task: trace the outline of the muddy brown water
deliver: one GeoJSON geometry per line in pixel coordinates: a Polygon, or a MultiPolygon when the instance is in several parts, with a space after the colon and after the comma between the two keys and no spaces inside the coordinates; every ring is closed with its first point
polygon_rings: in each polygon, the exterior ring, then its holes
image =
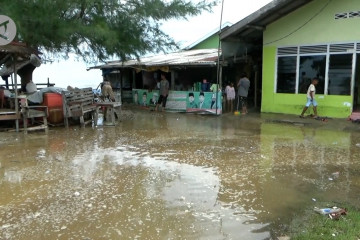
{"type": "Polygon", "coordinates": [[[269,122],[259,115],[242,117],[226,115],[220,117],[137,111],[131,113],[114,127],[101,126],[94,128],[87,126],[84,130],[74,125],[67,130],[63,128],[51,128],[48,134],[39,132],[26,135],[14,133],[1,133],[0,144],[0,239],[207,239],[274,239],[285,231],[293,216],[321,201],[349,202],[359,207],[360,185],[360,132],[338,130],[269,122]]]}

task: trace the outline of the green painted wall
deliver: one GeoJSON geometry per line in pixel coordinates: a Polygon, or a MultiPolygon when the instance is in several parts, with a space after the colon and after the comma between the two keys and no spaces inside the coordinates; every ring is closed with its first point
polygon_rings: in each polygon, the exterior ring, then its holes
{"type": "Polygon", "coordinates": [[[217,34],[215,34],[213,35],[201,42],[196,45],[189,50],[200,49],[205,49],[218,48],[219,42],[219,35],[217,34]]]}
{"type": "Polygon", "coordinates": [[[332,0],[324,9],[324,7],[330,0],[315,0],[273,23],[267,26],[264,35],[264,46],[277,46],[298,45],[307,44],[330,43],[340,42],[359,41],[360,39],[360,31],[357,29],[360,24],[360,17],[335,20],[335,14],[345,12],[356,11],[360,11],[360,1],[356,0],[332,0]],[[314,17],[310,22],[305,25],[303,25],[313,17],[314,17]],[[290,36],[284,37],[290,34],[290,36]]]}
{"type": "MultiPolygon", "coordinates": [[[[262,112],[268,112],[292,114],[300,114],[306,101],[306,94],[279,94],[275,93],[274,86],[275,82],[276,54],[277,47],[305,45],[335,43],[352,42],[356,42],[360,41],[360,30],[357,29],[360,24],[360,17],[335,20],[335,14],[345,12],[356,11],[360,11],[360,1],[348,0],[334,0],[329,2],[329,0],[316,0],[312,2],[277,21],[267,26],[264,33],[263,62],[263,73],[262,112]],[[307,21],[312,18],[310,22],[307,21]]],[[[352,111],[353,96],[316,95],[318,103],[318,114],[322,116],[328,116],[342,118],[348,117],[352,111]]],[[[311,107],[307,113],[312,113],[311,107]]]]}

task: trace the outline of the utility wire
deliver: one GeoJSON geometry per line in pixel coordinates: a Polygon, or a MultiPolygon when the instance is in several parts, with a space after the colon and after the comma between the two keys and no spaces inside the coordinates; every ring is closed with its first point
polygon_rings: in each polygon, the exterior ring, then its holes
{"type": "Polygon", "coordinates": [[[295,33],[301,29],[306,25],[309,23],[315,18],[322,12],[324,11],[326,7],[330,4],[332,0],[329,0],[318,12],[307,21],[299,27],[293,31],[286,35],[285,36],[273,41],[266,43],[263,44],[263,46],[271,44],[277,42],[286,38],[290,36],[295,33]]]}

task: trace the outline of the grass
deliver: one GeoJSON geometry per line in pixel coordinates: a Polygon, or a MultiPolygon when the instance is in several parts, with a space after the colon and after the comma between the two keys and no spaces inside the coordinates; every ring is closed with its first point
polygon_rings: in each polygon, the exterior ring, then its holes
{"type": "Polygon", "coordinates": [[[360,240],[360,210],[348,204],[341,205],[329,203],[321,206],[323,207],[336,206],[348,209],[347,215],[342,216],[339,220],[332,220],[327,216],[321,215],[312,210],[306,210],[302,216],[296,216],[292,222],[290,226],[290,232],[291,240],[324,240],[333,239],[342,240],[340,239],[349,240],[360,240]]]}

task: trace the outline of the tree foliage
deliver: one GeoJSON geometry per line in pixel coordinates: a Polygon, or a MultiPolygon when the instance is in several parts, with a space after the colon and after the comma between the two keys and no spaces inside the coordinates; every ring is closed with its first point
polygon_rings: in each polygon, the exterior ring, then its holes
{"type": "Polygon", "coordinates": [[[172,19],[179,19],[200,14],[203,10],[208,11],[216,4],[216,0],[200,0],[196,2],[189,0],[1,0],[0,14],[7,15],[16,22],[18,34],[17,38],[31,46],[58,56],[65,56],[69,53],[73,52],[87,60],[105,60],[111,57],[117,57],[124,59],[131,57],[138,57],[148,52],[157,52],[172,48],[176,45],[172,38],[161,30],[161,21],[172,19]]]}

